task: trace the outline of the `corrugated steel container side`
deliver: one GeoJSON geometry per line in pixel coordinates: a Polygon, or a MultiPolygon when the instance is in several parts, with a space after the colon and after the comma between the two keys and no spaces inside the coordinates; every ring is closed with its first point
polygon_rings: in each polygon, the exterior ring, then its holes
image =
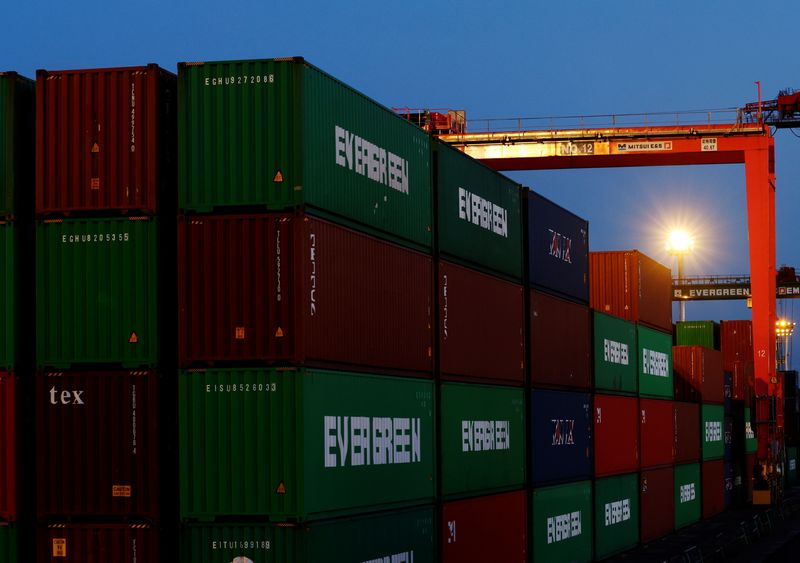
{"type": "Polygon", "coordinates": [[[438,277],[439,307],[439,370],[443,379],[454,379],[505,383],[519,385],[524,384],[525,368],[524,291],[523,286],[440,260],[438,277]]]}
{"type": "Polygon", "coordinates": [[[592,560],[593,536],[593,528],[592,483],[586,480],[555,486],[532,489],[532,561],[572,561],[579,562],[592,560]]]}
{"type": "Polygon", "coordinates": [[[675,514],[675,529],[679,529],[697,521],[701,519],[702,507],[701,469],[699,463],[676,465],[674,474],[675,488],[674,492],[675,514]]]}
{"type": "Polygon", "coordinates": [[[176,105],[177,85],[175,75],[152,65],[133,67],[58,71],[37,70],[36,212],[40,215],[80,211],[121,212],[169,213],[173,208],[165,203],[170,199],[174,203],[176,152],[176,105]]]}
{"type": "Polygon", "coordinates": [[[17,227],[11,222],[0,221],[0,272],[0,369],[13,370],[16,366],[16,360],[17,332],[18,328],[17,321],[18,282],[17,237],[17,227]]]}
{"type": "Polygon", "coordinates": [[[97,561],[112,561],[116,563],[135,563],[160,561],[159,534],[157,529],[146,525],[132,524],[56,524],[37,530],[37,562],[42,563],[87,563],[97,561]]]}
{"type": "Polygon", "coordinates": [[[638,390],[638,373],[636,337],[636,327],[633,323],[593,310],[593,344],[594,388],[599,391],[606,391],[635,394],[638,390]]]}
{"type": "Polygon", "coordinates": [[[679,402],[673,402],[674,408],[675,463],[695,462],[699,460],[701,451],[700,420],[700,404],[679,402]]]}
{"type": "Polygon", "coordinates": [[[314,519],[433,502],[435,469],[434,448],[435,437],[433,383],[424,380],[317,370],[240,369],[182,372],[179,376],[180,517],[205,520],[230,516],[268,516],[272,521],[314,519]]]}
{"type": "Polygon", "coordinates": [[[440,533],[441,537],[441,562],[446,563],[481,563],[489,561],[500,561],[512,563],[524,563],[528,562],[527,551],[528,542],[527,529],[527,491],[519,491],[443,503],[440,533]]]}
{"type": "Polygon", "coordinates": [[[523,389],[495,386],[450,383],[441,385],[440,425],[441,432],[440,462],[442,466],[441,492],[447,498],[488,493],[523,487],[525,483],[526,434],[525,429],[525,398],[523,389]]]}
{"type": "Polygon", "coordinates": [[[308,206],[429,248],[432,240],[431,140],[423,130],[300,59],[279,60],[225,61],[178,65],[179,207],[185,210],[203,212],[227,207],[262,206],[275,210],[308,206]]]}
{"type": "Polygon", "coordinates": [[[348,367],[363,367],[429,374],[433,372],[432,333],[433,274],[431,257],[307,215],[265,214],[247,215],[187,217],[179,223],[179,358],[182,366],[205,365],[222,361],[251,362],[285,362],[348,367]]]}
{"type": "Polygon", "coordinates": [[[709,518],[721,512],[725,509],[725,464],[723,460],[716,460],[702,462],[702,516],[704,519],[709,518]]]}
{"type": "Polygon", "coordinates": [[[65,517],[136,517],[156,520],[159,514],[159,454],[160,426],[158,418],[158,373],[150,371],[130,372],[57,372],[36,374],[37,456],[37,509],[39,519],[51,519],[65,517]]]}
{"type": "Polygon", "coordinates": [[[413,509],[342,518],[306,524],[230,523],[185,525],[180,529],[181,560],[196,563],[271,562],[314,563],[324,561],[401,561],[433,563],[435,559],[435,527],[434,512],[430,506],[413,509]]]}
{"type": "Polygon", "coordinates": [[[633,547],[639,543],[639,475],[635,473],[595,480],[594,485],[595,553],[595,559],[601,559],[633,547]]]}
{"type": "Polygon", "coordinates": [[[595,394],[594,399],[594,468],[596,477],[604,477],[618,474],[634,472],[639,468],[639,425],[638,400],[634,397],[629,397],[595,394]]]}
{"type": "Polygon", "coordinates": [[[669,269],[636,250],[625,251],[589,252],[590,304],[593,309],[666,332],[672,332],[671,274],[669,269]]]}
{"type": "Polygon", "coordinates": [[[639,425],[640,463],[642,468],[654,467],[673,464],[675,457],[674,408],[672,400],[646,399],[639,399],[639,408],[640,414],[639,425]]]}
{"type": "Polygon", "coordinates": [[[758,444],[755,432],[756,427],[753,418],[752,413],[750,408],[744,408],[744,431],[745,453],[748,454],[756,454],[758,444]]]}
{"type": "Polygon", "coordinates": [[[674,485],[674,466],[642,470],[640,477],[640,527],[642,543],[646,543],[671,533],[674,529],[675,506],[674,485]]]}
{"type": "Polygon", "coordinates": [[[724,464],[724,508],[727,509],[731,508],[734,504],[734,464],[730,461],[726,461],[724,464]]]}
{"type": "Polygon", "coordinates": [[[685,346],[696,345],[715,350],[720,350],[720,324],[716,322],[708,320],[709,321],[678,321],[675,325],[675,341],[677,346],[685,346]]]}
{"type": "Polygon", "coordinates": [[[158,247],[159,243],[157,220],[142,218],[121,218],[117,219],[68,219],[38,223],[36,229],[37,364],[41,367],[65,368],[77,364],[120,364],[124,367],[154,366],[158,362],[159,322],[159,283],[167,281],[159,279],[158,247]]]}
{"type": "Polygon", "coordinates": [[[13,217],[26,210],[17,207],[24,207],[32,197],[26,197],[32,192],[34,180],[35,114],[35,82],[19,75],[15,72],[0,72],[0,218],[13,217]]]}
{"type": "Polygon", "coordinates": [[[723,355],[723,370],[733,372],[735,362],[749,362],[753,360],[752,321],[748,320],[739,320],[735,321],[720,321],[720,349],[723,355]]]}
{"type": "Polygon", "coordinates": [[[591,325],[589,309],[584,305],[565,300],[531,289],[530,298],[530,333],[529,338],[531,381],[536,386],[566,387],[570,388],[589,389],[591,385],[591,325]]]}
{"type": "Polygon", "coordinates": [[[18,527],[14,524],[8,524],[0,522],[0,561],[7,563],[18,563],[18,527]]]}
{"type": "Polygon", "coordinates": [[[672,340],[669,334],[637,325],[637,354],[638,360],[639,394],[643,397],[659,397],[672,399],[674,395],[674,380],[672,350],[672,340]]]}
{"type": "Polygon", "coordinates": [[[696,345],[689,346],[674,346],[672,350],[673,357],[675,384],[675,400],[720,404],[724,403],[724,377],[722,367],[722,356],[720,352],[696,345]]]}
{"type": "Polygon", "coordinates": [[[502,275],[521,283],[523,277],[522,234],[522,192],[519,184],[446,144],[434,140],[436,171],[436,195],[438,203],[438,211],[436,227],[439,251],[442,255],[475,268],[502,275]]]}
{"type": "Polygon", "coordinates": [[[17,431],[16,416],[16,376],[12,373],[0,372],[0,521],[12,521],[17,519],[17,502],[16,498],[17,484],[17,442],[16,435],[17,431]]]}
{"type": "Polygon", "coordinates": [[[748,503],[752,502],[754,485],[754,468],[756,461],[756,453],[748,453],[745,457],[745,469],[744,473],[745,481],[744,485],[745,493],[745,502],[748,503]]]}
{"type": "Polygon", "coordinates": [[[588,258],[589,241],[588,222],[537,193],[526,190],[526,198],[529,281],[532,285],[584,303],[589,303],[589,267],[588,258]]]}
{"type": "Polygon", "coordinates": [[[591,476],[593,467],[592,410],[591,394],[583,393],[534,389],[531,393],[529,439],[529,451],[531,468],[530,475],[534,485],[583,479],[591,476]]]}
{"type": "Polygon", "coordinates": [[[732,399],[738,401],[744,401],[745,404],[749,404],[754,394],[754,363],[751,359],[744,361],[737,361],[733,362],[732,375],[732,399]]]}

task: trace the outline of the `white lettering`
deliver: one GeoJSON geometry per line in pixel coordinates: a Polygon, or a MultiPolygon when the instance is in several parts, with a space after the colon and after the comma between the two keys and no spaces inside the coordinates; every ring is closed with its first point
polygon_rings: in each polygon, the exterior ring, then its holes
{"type": "Polygon", "coordinates": [[[643,357],[642,370],[645,375],[651,375],[659,377],[669,377],[669,358],[668,354],[644,348],[643,351],[643,357]]]}
{"type": "Polygon", "coordinates": [[[335,163],[373,181],[405,194],[409,194],[408,161],[381,147],[348,131],[341,126],[335,125],[335,163]]]}
{"type": "Polygon", "coordinates": [[[623,343],[607,339],[604,339],[604,359],[606,362],[629,366],[628,345],[623,343]]]}
{"type": "Polygon", "coordinates": [[[506,238],[508,237],[508,211],[504,208],[467,191],[459,186],[457,195],[458,199],[459,218],[489,231],[499,236],[506,238]]]}
{"type": "Polygon", "coordinates": [[[552,517],[547,519],[547,540],[548,544],[559,542],[581,535],[582,531],[581,522],[581,511],[576,511],[552,517]]]}

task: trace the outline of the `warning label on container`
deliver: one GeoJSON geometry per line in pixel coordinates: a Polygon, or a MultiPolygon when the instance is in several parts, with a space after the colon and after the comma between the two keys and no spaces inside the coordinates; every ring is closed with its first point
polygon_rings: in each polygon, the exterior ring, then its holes
{"type": "Polygon", "coordinates": [[[618,153],[637,152],[671,151],[673,148],[671,141],[658,141],[656,142],[622,142],[616,144],[616,149],[618,153]]]}
{"type": "Polygon", "coordinates": [[[112,497],[116,497],[129,498],[132,496],[132,490],[131,486],[127,485],[112,485],[112,497]]]}
{"type": "Polygon", "coordinates": [[[66,539],[60,538],[54,538],[52,541],[52,557],[67,557],[66,539]]]}
{"type": "Polygon", "coordinates": [[[701,141],[701,152],[717,151],[717,138],[702,138],[701,141]]]}

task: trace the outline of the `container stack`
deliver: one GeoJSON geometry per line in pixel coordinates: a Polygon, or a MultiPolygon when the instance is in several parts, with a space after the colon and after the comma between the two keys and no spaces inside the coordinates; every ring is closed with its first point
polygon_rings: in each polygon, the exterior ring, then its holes
{"type": "Polygon", "coordinates": [[[526,212],[526,234],[528,261],[529,360],[531,389],[530,412],[529,482],[532,489],[532,559],[538,561],[591,560],[593,551],[593,518],[592,491],[593,457],[593,408],[591,391],[591,329],[588,302],[588,223],[538,194],[527,191],[526,212]]]}
{"type": "MultiPolygon", "coordinates": [[[[427,133],[298,58],[179,64],[179,403],[181,552],[186,560],[228,563],[235,558],[260,560],[275,553],[294,561],[314,560],[313,554],[336,553],[350,560],[434,560],[435,445],[433,230],[430,142],[427,133]]],[[[509,397],[497,393],[500,405],[509,397]]]]}
{"type": "Polygon", "coordinates": [[[21,461],[24,441],[18,438],[22,424],[26,423],[24,409],[17,410],[20,381],[30,381],[28,356],[30,349],[26,344],[30,338],[27,314],[24,305],[30,302],[29,287],[32,254],[25,242],[31,238],[30,228],[32,208],[35,102],[34,82],[13,72],[0,72],[0,560],[16,562],[20,520],[27,499],[20,497],[25,466],[21,461]]]}
{"type": "Polygon", "coordinates": [[[441,562],[465,563],[491,560],[526,561],[528,546],[528,498],[526,480],[525,318],[524,314],[522,192],[519,185],[447,145],[435,141],[434,152],[437,211],[436,224],[438,315],[437,365],[439,400],[441,511],[440,538],[441,562]]]}
{"type": "Polygon", "coordinates": [[[160,415],[160,401],[168,401],[169,380],[161,378],[174,364],[169,328],[175,321],[171,312],[174,258],[171,252],[175,211],[175,76],[153,64],[139,67],[37,72],[36,95],[36,382],[36,488],[37,542],[40,561],[78,561],[101,551],[115,561],[130,562],[159,553],[158,528],[169,516],[171,483],[162,483],[160,466],[171,463],[167,456],[170,417],[160,415]]]}
{"type": "MultiPolygon", "coordinates": [[[[673,382],[671,344],[672,336],[670,289],[671,280],[669,270],[640,252],[631,251],[590,252],[589,262],[591,286],[590,300],[594,322],[595,380],[595,428],[598,433],[600,416],[614,410],[619,417],[620,408],[597,410],[606,394],[626,395],[615,402],[629,401],[633,406],[636,418],[626,422],[628,430],[609,437],[608,442],[620,448],[635,449],[634,466],[628,475],[635,481],[638,492],[630,500],[637,503],[637,535],[631,534],[625,545],[638,541],[646,542],[671,532],[675,526],[673,431],[673,382]]],[[[603,447],[598,438],[595,454],[597,468],[606,459],[619,459],[619,453],[610,446],[603,447]]]]}
{"type": "Polygon", "coordinates": [[[725,434],[726,424],[732,421],[725,416],[724,377],[721,352],[713,347],[718,343],[719,325],[711,321],[685,321],[676,324],[676,344],[673,348],[675,383],[675,399],[700,405],[700,424],[702,491],[702,517],[707,518],[725,509],[725,434]]]}
{"type": "Polygon", "coordinates": [[[752,322],[748,320],[720,321],[720,350],[722,354],[723,370],[731,374],[731,463],[732,467],[730,472],[733,477],[732,506],[744,505],[752,501],[754,470],[756,459],[757,442],[755,438],[754,409],[754,353],[752,341],[752,322]]]}

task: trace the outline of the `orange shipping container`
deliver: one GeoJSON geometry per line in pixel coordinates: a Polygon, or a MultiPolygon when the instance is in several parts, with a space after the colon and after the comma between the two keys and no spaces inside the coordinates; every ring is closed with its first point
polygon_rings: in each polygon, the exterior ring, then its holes
{"type": "Polygon", "coordinates": [[[621,251],[590,252],[589,257],[590,305],[592,309],[667,332],[672,333],[671,273],[669,269],[637,250],[621,251]]]}

